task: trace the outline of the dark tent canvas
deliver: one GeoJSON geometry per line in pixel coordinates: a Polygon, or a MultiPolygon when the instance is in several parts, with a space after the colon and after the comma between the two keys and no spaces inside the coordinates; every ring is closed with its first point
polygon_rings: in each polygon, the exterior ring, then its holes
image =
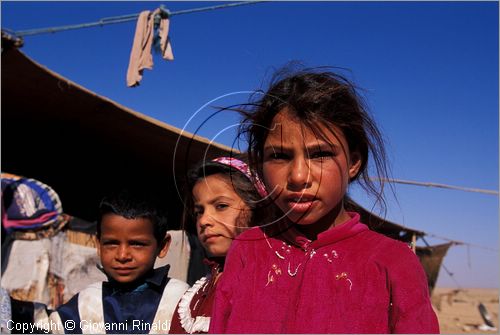
{"type": "Polygon", "coordinates": [[[95,211],[102,196],[115,187],[133,187],[144,188],[149,192],[161,196],[168,204],[171,222],[178,222],[182,206],[175,185],[173,175],[181,179],[186,170],[206,154],[207,159],[222,155],[228,155],[231,149],[223,145],[210,143],[207,139],[196,136],[127,108],[109,99],[98,95],[34,62],[16,48],[4,48],[2,52],[2,170],[42,181],[56,190],[60,197],[66,212],[90,221],[95,218],[95,211]]]}

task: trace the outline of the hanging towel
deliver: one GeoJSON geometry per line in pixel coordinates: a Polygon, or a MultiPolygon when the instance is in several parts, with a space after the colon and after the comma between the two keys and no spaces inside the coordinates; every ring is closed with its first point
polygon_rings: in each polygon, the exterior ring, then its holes
{"type": "MultiPolygon", "coordinates": [[[[159,32],[160,40],[160,45],[162,53],[162,57],[167,60],[173,61],[175,59],[174,58],[171,45],[170,40],[168,36],[169,30],[169,19],[167,18],[162,18],[160,22],[159,32]]],[[[157,10],[158,12],[161,10],[157,10]]]]}
{"type": "MultiPolygon", "coordinates": [[[[154,32],[154,20],[156,15],[160,15],[162,9],[157,9],[152,13],[149,11],[144,11],[139,14],[131,53],[127,75],[127,86],[130,87],[138,86],[142,78],[143,69],[149,69],[150,71],[153,67],[153,62],[151,50],[153,42],[154,32]]],[[[174,59],[170,42],[168,37],[169,23],[169,19],[162,16],[160,21],[159,30],[161,54],[164,59],[169,60],[173,60],[174,59]]]]}

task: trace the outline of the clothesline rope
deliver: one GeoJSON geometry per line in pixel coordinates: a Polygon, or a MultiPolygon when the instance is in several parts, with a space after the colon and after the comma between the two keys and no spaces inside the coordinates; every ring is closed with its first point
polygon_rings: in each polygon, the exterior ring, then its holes
{"type": "MultiPolygon", "coordinates": [[[[134,21],[139,17],[139,13],[133,14],[104,18],[96,22],[78,24],[61,26],[17,31],[13,32],[15,36],[20,37],[59,32],[63,31],[94,27],[127,22],[134,21]]],[[[165,14],[169,16],[181,15],[194,13],[240,6],[254,4],[269,1],[245,1],[243,2],[231,3],[206,7],[196,8],[171,12],[162,5],[160,7],[165,14]]]]}
{"type": "MultiPolygon", "coordinates": [[[[496,252],[500,251],[497,249],[480,245],[478,245],[470,243],[451,239],[437,235],[428,233],[427,232],[425,236],[431,237],[451,242],[455,245],[464,245],[470,247],[486,250],[496,252]]],[[[423,241],[424,240],[425,243],[425,241],[422,236],[423,241]]]]}
{"type": "Polygon", "coordinates": [[[373,181],[380,181],[392,183],[406,184],[411,185],[430,187],[443,188],[448,189],[459,190],[469,192],[480,193],[494,195],[499,195],[499,192],[495,190],[491,190],[475,188],[470,188],[450,185],[428,182],[421,182],[406,180],[371,177],[370,179],[373,181]]]}

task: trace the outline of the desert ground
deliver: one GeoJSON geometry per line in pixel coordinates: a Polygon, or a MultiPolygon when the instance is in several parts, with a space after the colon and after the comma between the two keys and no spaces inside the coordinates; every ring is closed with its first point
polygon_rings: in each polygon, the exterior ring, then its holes
{"type": "Polygon", "coordinates": [[[467,333],[498,334],[499,320],[499,289],[488,289],[466,288],[462,289],[442,288],[435,288],[432,295],[432,302],[439,319],[441,333],[448,334],[467,333]],[[485,323],[479,311],[478,306],[481,302],[486,308],[496,329],[485,330],[483,325],[485,323]]]}

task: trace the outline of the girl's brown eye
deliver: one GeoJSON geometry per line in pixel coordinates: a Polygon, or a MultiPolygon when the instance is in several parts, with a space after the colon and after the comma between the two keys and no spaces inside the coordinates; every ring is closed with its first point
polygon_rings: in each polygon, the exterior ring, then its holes
{"type": "Polygon", "coordinates": [[[222,204],[218,204],[214,207],[216,207],[216,209],[220,210],[224,210],[226,208],[230,206],[228,204],[220,203],[222,204]]]}
{"type": "Polygon", "coordinates": [[[274,152],[269,155],[269,159],[274,160],[286,159],[289,157],[286,154],[277,152],[274,152]]]}
{"type": "Polygon", "coordinates": [[[327,158],[332,157],[334,156],[333,152],[327,151],[319,151],[310,156],[313,159],[323,159],[327,158]]]}

